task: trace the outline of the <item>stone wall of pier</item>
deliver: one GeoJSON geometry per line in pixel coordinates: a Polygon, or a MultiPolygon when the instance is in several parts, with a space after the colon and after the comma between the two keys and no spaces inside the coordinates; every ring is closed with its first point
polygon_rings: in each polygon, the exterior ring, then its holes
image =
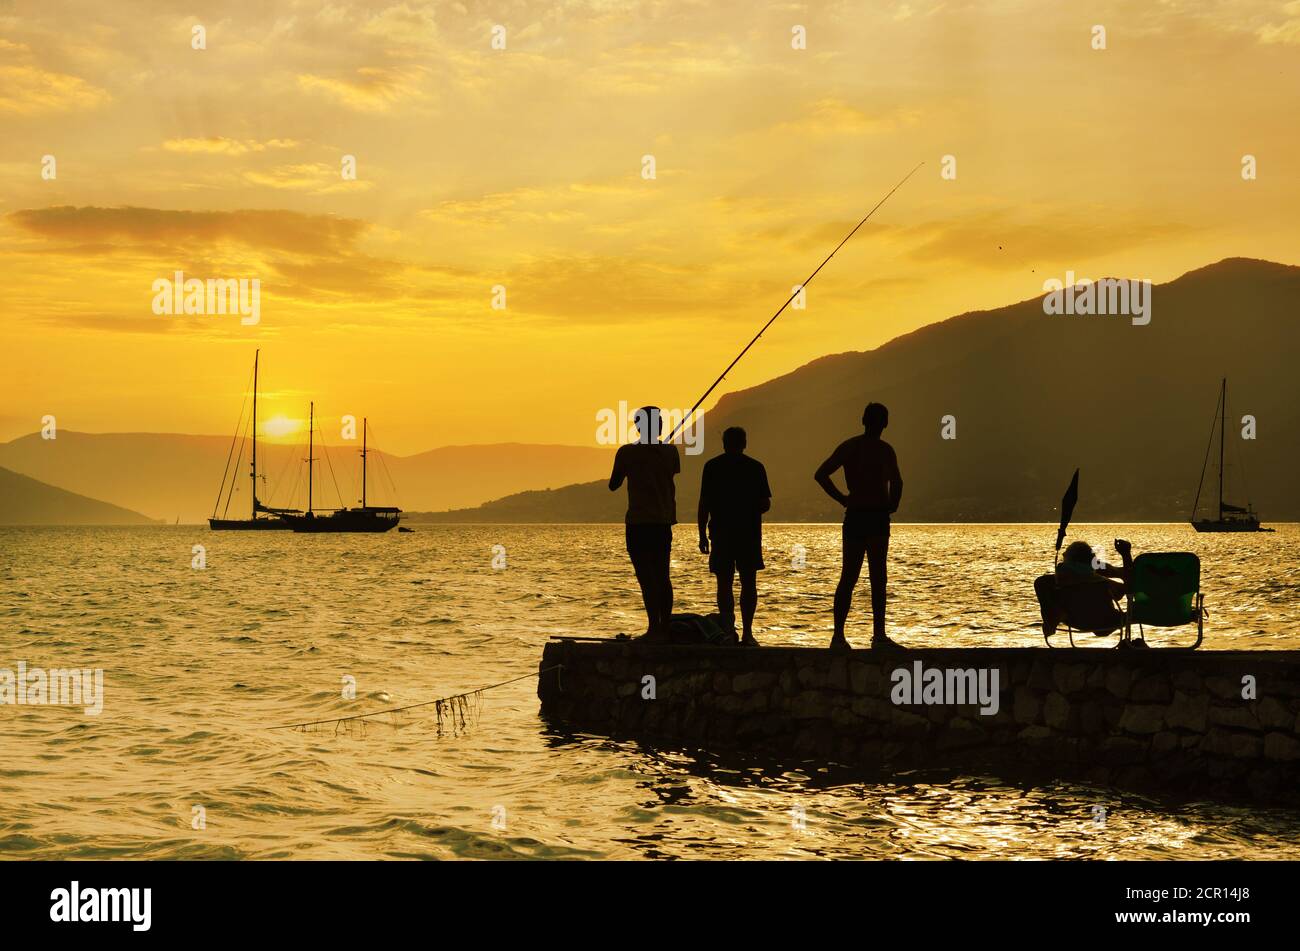
{"type": "Polygon", "coordinates": [[[823,649],[655,646],[613,641],[552,641],[544,649],[539,687],[543,715],[559,727],[610,735],[660,740],[685,747],[742,751],[880,770],[919,768],[986,769],[1000,774],[1033,773],[1138,790],[1300,805],[1300,651],[1247,652],[1021,648],[943,649],[837,654],[823,649]],[[982,712],[979,703],[898,703],[896,669],[914,677],[918,660],[923,669],[982,671],[990,687],[997,672],[997,710],[982,712]]]}

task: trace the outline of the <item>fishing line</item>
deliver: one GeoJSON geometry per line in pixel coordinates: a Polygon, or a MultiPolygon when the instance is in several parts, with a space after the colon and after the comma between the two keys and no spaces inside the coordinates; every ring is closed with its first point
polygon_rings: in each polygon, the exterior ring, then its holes
{"type": "Polygon", "coordinates": [[[469,704],[481,705],[481,697],[484,692],[534,677],[562,668],[561,663],[505,681],[450,696],[357,715],[273,726],[268,728],[272,730],[291,729],[305,731],[308,727],[334,724],[336,733],[339,726],[356,721],[364,721],[374,717],[395,714],[422,707],[434,706],[438,716],[438,725],[441,733],[444,718],[449,718],[454,728],[465,728],[472,719],[476,718],[477,710],[472,717],[469,711],[469,704]]]}

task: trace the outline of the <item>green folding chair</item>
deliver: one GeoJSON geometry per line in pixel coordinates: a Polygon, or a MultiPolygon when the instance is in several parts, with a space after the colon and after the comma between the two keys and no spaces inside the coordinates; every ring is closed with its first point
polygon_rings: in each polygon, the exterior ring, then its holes
{"type": "Polygon", "coordinates": [[[1185,552],[1143,553],[1134,559],[1128,588],[1125,641],[1132,641],[1131,627],[1137,623],[1140,637],[1145,642],[1144,627],[1178,627],[1190,624],[1196,624],[1197,636],[1195,643],[1185,649],[1197,649],[1203,640],[1203,621],[1209,615],[1204,606],[1204,597],[1199,588],[1200,562],[1196,554],[1185,552]]]}

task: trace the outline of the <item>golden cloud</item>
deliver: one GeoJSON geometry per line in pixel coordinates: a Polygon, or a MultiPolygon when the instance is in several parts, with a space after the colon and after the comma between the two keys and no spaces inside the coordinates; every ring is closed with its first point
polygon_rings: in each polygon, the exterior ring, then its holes
{"type": "Polygon", "coordinates": [[[592,182],[567,184],[547,187],[525,187],[485,194],[475,198],[447,199],[434,208],[420,211],[421,218],[464,225],[497,226],[508,224],[573,222],[588,217],[591,198],[596,197],[605,199],[639,197],[645,192],[625,185],[592,182]]]}
{"type": "Polygon", "coordinates": [[[909,255],[912,259],[924,261],[950,261],[987,269],[1015,269],[1032,262],[1081,260],[1188,234],[1193,228],[1174,221],[1159,222],[1115,217],[1091,217],[1058,209],[1044,211],[1037,218],[1018,218],[1006,212],[984,212],[957,219],[931,222],[898,230],[903,238],[917,240],[909,255]]]}
{"type": "Polygon", "coordinates": [[[363,180],[346,180],[341,177],[339,167],[323,163],[306,163],[280,166],[265,170],[249,170],[243,173],[243,178],[250,183],[276,189],[292,191],[307,191],[324,194],[328,193],[354,191],[366,191],[373,187],[374,182],[363,180]]]}
{"type": "Polygon", "coordinates": [[[917,110],[895,109],[879,113],[868,113],[845,101],[835,98],[824,98],[809,104],[801,117],[779,124],[775,130],[782,133],[791,132],[814,135],[861,135],[891,133],[902,127],[915,125],[921,116],[917,110]]]}
{"type": "Polygon", "coordinates": [[[349,108],[367,112],[387,112],[401,100],[425,98],[418,85],[428,70],[423,67],[363,67],[356,70],[352,77],[344,78],[325,77],[312,74],[299,74],[298,81],[300,88],[324,93],[349,108]]]}
{"type": "Polygon", "coordinates": [[[90,84],[75,76],[43,70],[34,66],[0,66],[0,111],[18,115],[32,115],[94,108],[109,101],[111,97],[106,91],[90,84]]]}
{"type": "Polygon", "coordinates": [[[271,149],[289,149],[298,147],[300,143],[291,139],[273,139],[265,141],[232,139],[224,137],[207,137],[203,138],[189,138],[169,139],[162,144],[165,151],[185,153],[240,155],[252,152],[261,152],[271,149]]]}
{"type": "Polygon", "coordinates": [[[60,242],[104,243],[122,246],[202,245],[224,240],[251,247],[318,255],[338,254],[348,251],[369,226],[360,220],[279,210],[191,211],[128,207],[115,208],[59,206],[11,212],[6,218],[24,231],[60,242]]]}
{"type": "Polygon", "coordinates": [[[1257,34],[1261,42],[1265,44],[1279,44],[1300,45],[1300,0],[1292,0],[1281,7],[1290,17],[1279,23],[1265,25],[1260,27],[1257,34]]]}

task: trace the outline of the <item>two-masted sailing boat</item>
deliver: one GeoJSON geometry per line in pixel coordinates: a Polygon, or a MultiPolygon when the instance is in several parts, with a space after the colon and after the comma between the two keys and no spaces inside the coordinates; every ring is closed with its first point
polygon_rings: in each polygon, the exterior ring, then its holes
{"type": "MultiPolygon", "coordinates": [[[[251,507],[250,518],[225,518],[225,510],[219,518],[216,511],[221,505],[222,496],[226,496],[226,511],[228,511],[238,469],[238,461],[232,471],[229,462],[229,454],[218,497],[209,525],[212,530],[284,530],[291,527],[279,517],[290,510],[276,509],[263,505],[258,499],[257,414],[259,351],[255,352],[252,395],[252,413],[250,426],[251,442],[251,466],[250,470],[251,494],[251,507]],[[231,475],[230,492],[226,491],[226,474],[231,475]]],[[[240,435],[237,427],[234,439],[238,440],[240,435]]],[[[231,453],[235,446],[232,441],[231,453]]]]}
{"type": "Polygon", "coordinates": [[[386,532],[398,526],[401,508],[390,506],[371,506],[367,504],[367,476],[366,461],[368,454],[368,420],[363,418],[363,446],[360,452],[362,463],[362,495],[360,508],[345,507],[318,515],[314,510],[313,486],[314,454],[314,402],[309,407],[308,474],[308,504],[304,513],[287,513],[282,516],[288,527],[298,533],[373,533],[386,532]]]}
{"type": "Polygon", "coordinates": [[[1226,377],[1222,381],[1219,403],[1216,407],[1215,424],[1212,429],[1190,522],[1197,532],[1240,532],[1273,531],[1261,527],[1259,519],[1248,503],[1246,507],[1229,504],[1224,499],[1225,444],[1226,422],[1226,377]],[[1196,520],[1196,514],[1212,447],[1215,427],[1219,433],[1218,500],[1217,518],[1196,520]]]}

